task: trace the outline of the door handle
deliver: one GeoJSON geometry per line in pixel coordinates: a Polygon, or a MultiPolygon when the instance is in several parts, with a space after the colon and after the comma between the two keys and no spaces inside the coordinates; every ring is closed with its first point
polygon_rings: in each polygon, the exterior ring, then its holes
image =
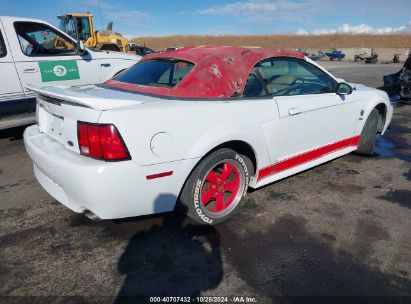
{"type": "Polygon", "coordinates": [[[37,68],[33,67],[34,68],[27,68],[23,70],[25,74],[26,73],[36,73],[38,71],[37,68]]]}
{"type": "Polygon", "coordinates": [[[101,67],[109,67],[112,65],[109,63],[105,63],[101,64],[101,67]]]}
{"type": "Polygon", "coordinates": [[[292,108],[288,110],[288,113],[291,115],[297,115],[301,113],[300,109],[298,108],[292,108]]]}

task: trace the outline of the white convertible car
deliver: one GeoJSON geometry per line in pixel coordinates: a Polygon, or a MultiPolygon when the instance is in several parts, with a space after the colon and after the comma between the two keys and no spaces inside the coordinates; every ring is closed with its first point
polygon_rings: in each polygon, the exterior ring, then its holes
{"type": "Polygon", "coordinates": [[[200,46],[144,56],[141,62],[104,84],[84,87],[59,88],[55,87],[29,88],[37,93],[37,124],[26,129],[24,136],[26,148],[34,164],[34,173],[40,184],[56,199],[75,212],[84,213],[92,218],[111,219],[171,211],[178,205],[192,218],[200,223],[217,224],[231,216],[250,187],[257,188],[354,151],[365,154],[374,154],[376,134],[383,134],[392,119],[393,109],[385,92],[356,84],[350,85],[335,77],[300,53],[257,48],[200,46]]]}

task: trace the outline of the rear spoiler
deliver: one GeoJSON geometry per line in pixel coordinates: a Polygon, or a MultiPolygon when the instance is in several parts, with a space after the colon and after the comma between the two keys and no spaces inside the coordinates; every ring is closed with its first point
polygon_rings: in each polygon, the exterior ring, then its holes
{"type": "MultiPolygon", "coordinates": [[[[87,94],[87,91],[79,92],[74,90],[69,87],[56,87],[50,86],[44,87],[40,87],[32,85],[26,85],[27,89],[36,93],[40,95],[55,99],[59,102],[66,102],[90,108],[101,111],[117,108],[121,107],[135,105],[140,103],[135,100],[102,98],[100,97],[95,97],[90,94],[87,94]]],[[[94,86],[90,86],[89,85],[90,89],[95,88],[94,86]]]]}

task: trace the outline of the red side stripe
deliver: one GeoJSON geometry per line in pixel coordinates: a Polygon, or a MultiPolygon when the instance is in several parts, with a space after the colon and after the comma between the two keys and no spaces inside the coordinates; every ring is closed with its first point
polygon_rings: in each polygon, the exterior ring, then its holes
{"type": "Polygon", "coordinates": [[[149,180],[163,177],[170,176],[173,174],[173,171],[167,171],[169,172],[164,172],[151,175],[146,176],[147,180],[149,180]]]}
{"type": "Polygon", "coordinates": [[[348,147],[357,146],[360,138],[360,136],[356,136],[351,138],[350,138],[331,144],[312,150],[290,158],[281,161],[277,163],[261,169],[259,170],[258,175],[257,182],[269,176],[309,162],[322,157],[328,154],[348,147]]]}

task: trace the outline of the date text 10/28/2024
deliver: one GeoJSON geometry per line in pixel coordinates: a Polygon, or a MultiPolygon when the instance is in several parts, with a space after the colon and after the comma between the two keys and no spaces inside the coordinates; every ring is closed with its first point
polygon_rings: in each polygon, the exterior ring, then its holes
{"type": "Polygon", "coordinates": [[[209,296],[187,297],[172,297],[150,297],[150,303],[174,303],[178,302],[185,303],[256,303],[258,302],[255,297],[241,296],[231,296],[233,297],[219,296],[215,297],[213,296],[209,296]]]}

